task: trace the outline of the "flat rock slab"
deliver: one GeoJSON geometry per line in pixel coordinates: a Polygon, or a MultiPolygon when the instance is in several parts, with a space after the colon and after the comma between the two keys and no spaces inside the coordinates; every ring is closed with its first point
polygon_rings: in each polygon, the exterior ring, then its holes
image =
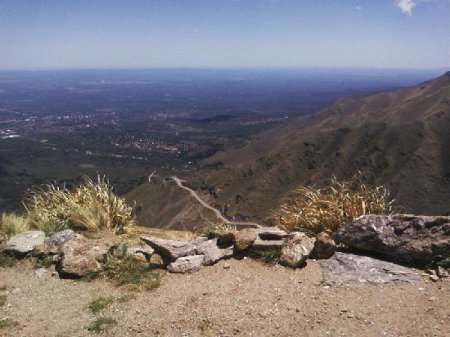
{"type": "Polygon", "coordinates": [[[332,286],[358,286],[368,284],[382,284],[394,282],[420,283],[422,280],[420,276],[411,269],[392,263],[379,260],[369,257],[339,252],[336,252],[330,259],[319,261],[323,274],[323,283],[332,286]]]}
{"type": "Polygon", "coordinates": [[[22,255],[28,254],[28,253],[32,252],[35,248],[39,246],[44,245],[45,239],[45,233],[42,231],[27,231],[14,236],[7,242],[5,246],[5,250],[15,254],[22,255]]]}
{"type": "Polygon", "coordinates": [[[201,268],[204,259],[204,255],[193,255],[195,256],[191,256],[181,257],[167,266],[167,270],[170,272],[175,273],[191,273],[197,271],[201,268]]]}
{"type": "Polygon", "coordinates": [[[265,240],[281,240],[287,237],[288,233],[276,227],[261,227],[257,229],[257,233],[260,239],[265,240]]]}
{"type": "Polygon", "coordinates": [[[222,259],[231,257],[233,254],[233,247],[232,245],[228,247],[222,248],[218,246],[218,240],[216,237],[215,239],[206,241],[197,246],[197,253],[204,256],[203,265],[212,265],[222,259]]]}
{"type": "Polygon", "coordinates": [[[142,240],[153,248],[157,254],[161,256],[169,262],[175,261],[177,258],[193,255],[196,253],[196,246],[192,243],[184,241],[165,240],[153,237],[145,236],[141,236],[141,240],[142,240]]]}

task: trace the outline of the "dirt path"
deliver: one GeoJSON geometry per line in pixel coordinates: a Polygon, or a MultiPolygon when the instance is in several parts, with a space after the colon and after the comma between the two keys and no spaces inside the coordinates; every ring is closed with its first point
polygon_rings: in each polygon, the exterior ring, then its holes
{"type": "Polygon", "coordinates": [[[182,184],[186,181],[180,179],[175,176],[173,176],[169,178],[174,181],[179,187],[187,191],[204,207],[212,211],[219,220],[226,224],[234,226],[245,226],[258,228],[262,226],[258,224],[251,222],[237,222],[231,221],[224,217],[222,213],[217,209],[213,207],[200,198],[200,197],[197,192],[188,187],[182,184]]]}
{"type": "Polygon", "coordinates": [[[0,269],[0,293],[6,294],[6,302],[0,309],[0,317],[9,317],[20,324],[15,328],[0,329],[0,336],[8,337],[96,336],[86,327],[98,317],[111,317],[118,323],[98,336],[308,336],[362,336],[367,337],[426,336],[447,337],[450,330],[450,283],[444,281],[436,283],[428,282],[418,285],[402,283],[374,286],[368,285],[355,288],[329,288],[321,284],[321,272],[317,262],[311,260],[305,269],[293,270],[277,266],[267,266],[249,259],[224,261],[190,275],[165,274],[160,287],[150,292],[131,292],[123,288],[117,288],[103,280],[85,282],[60,279],[49,271],[39,277],[29,262],[24,262],[11,269],[0,269]],[[100,296],[116,298],[110,306],[96,316],[89,311],[88,304],[100,296]],[[116,299],[126,296],[129,300],[121,302],[116,299]]]}

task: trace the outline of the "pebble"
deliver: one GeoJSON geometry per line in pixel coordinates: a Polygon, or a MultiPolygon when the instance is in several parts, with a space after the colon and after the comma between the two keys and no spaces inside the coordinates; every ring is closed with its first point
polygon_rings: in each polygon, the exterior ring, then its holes
{"type": "Polygon", "coordinates": [[[225,262],[223,265],[223,269],[229,269],[231,266],[229,263],[225,262]]]}

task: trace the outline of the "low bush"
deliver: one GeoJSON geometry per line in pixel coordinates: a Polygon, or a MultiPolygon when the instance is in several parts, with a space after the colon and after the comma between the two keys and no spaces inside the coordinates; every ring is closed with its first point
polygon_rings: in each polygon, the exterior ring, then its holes
{"type": "Polygon", "coordinates": [[[112,297],[100,297],[94,300],[89,303],[89,307],[90,311],[94,314],[96,314],[105,309],[111,304],[114,302],[114,298],[112,297]]]}
{"type": "Polygon", "coordinates": [[[32,190],[28,195],[25,201],[24,205],[26,209],[28,219],[32,227],[43,230],[48,236],[63,229],[72,228],[76,230],[99,230],[106,229],[110,230],[116,234],[122,234],[126,232],[128,228],[134,224],[131,207],[127,205],[124,199],[115,195],[113,189],[105,178],[99,176],[95,182],[88,178],[86,178],[84,183],[79,186],[72,191],[65,188],[50,184],[38,189],[32,190]]]}
{"type": "Polygon", "coordinates": [[[271,218],[278,226],[288,231],[303,230],[315,233],[323,231],[334,231],[358,217],[365,214],[391,214],[393,201],[389,199],[389,191],[383,186],[373,186],[364,183],[361,173],[357,173],[350,180],[340,181],[335,177],[332,178],[330,183],[327,187],[320,189],[312,187],[301,187],[294,192],[291,198],[279,206],[279,208],[273,212],[271,218]]]}

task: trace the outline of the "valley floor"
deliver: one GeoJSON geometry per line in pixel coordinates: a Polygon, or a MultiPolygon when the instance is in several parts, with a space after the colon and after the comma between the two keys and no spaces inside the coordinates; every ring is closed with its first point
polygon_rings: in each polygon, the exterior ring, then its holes
{"type": "Polygon", "coordinates": [[[321,284],[321,270],[317,261],[309,260],[307,268],[294,270],[278,266],[270,266],[248,259],[239,261],[231,259],[188,275],[165,274],[160,287],[154,290],[138,292],[116,287],[103,279],[90,282],[63,280],[49,270],[43,273],[33,268],[30,262],[25,261],[12,268],[0,268],[0,294],[6,295],[6,301],[0,308],[0,319],[8,317],[18,323],[17,327],[0,328],[0,336],[85,336],[96,335],[86,328],[99,317],[112,317],[117,323],[108,330],[97,335],[103,336],[393,336],[449,336],[450,326],[450,282],[444,281],[433,283],[424,276],[422,285],[401,283],[374,286],[368,285],[355,288],[335,287],[330,288],[321,284]],[[90,302],[102,296],[115,298],[106,309],[95,315],[88,308],[90,302]]]}

